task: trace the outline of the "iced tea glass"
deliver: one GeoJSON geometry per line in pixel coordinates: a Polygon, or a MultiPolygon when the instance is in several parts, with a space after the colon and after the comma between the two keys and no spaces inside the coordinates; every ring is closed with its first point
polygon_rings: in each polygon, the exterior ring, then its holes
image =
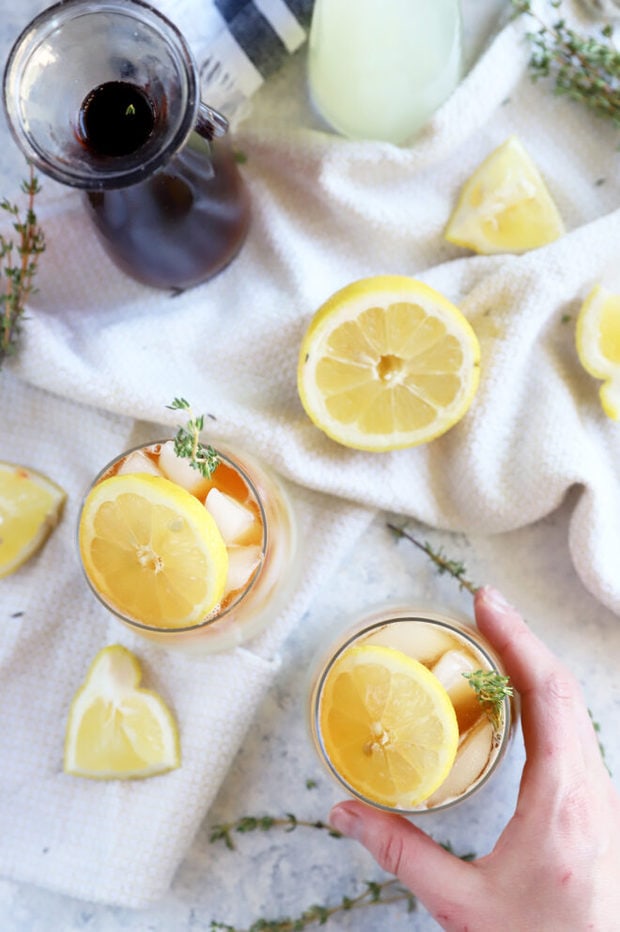
{"type": "MultiPolygon", "coordinates": [[[[464,674],[480,670],[495,671],[503,676],[504,672],[500,659],[474,626],[443,614],[404,607],[396,607],[376,611],[351,628],[329,649],[313,679],[310,703],[310,724],[313,740],[319,756],[329,771],[349,794],[374,807],[407,815],[447,809],[468,798],[485,784],[496,770],[505,754],[511,738],[517,713],[515,697],[505,697],[495,716],[480,701],[464,674]],[[453,766],[444,782],[429,798],[416,806],[387,805],[365,795],[348,782],[331,759],[321,731],[321,706],[326,682],[334,665],[351,647],[369,645],[393,648],[420,662],[435,674],[446,690],[456,713],[459,735],[458,747],[453,766]]],[[[369,734],[364,753],[376,753],[369,748],[377,746],[373,736],[369,734]]]]}
{"type": "MultiPolygon", "coordinates": [[[[93,481],[91,488],[111,476],[135,473],[160,475],[182,486],[203,503],[214,488],[226,499],[239,507],[232,519],[237,522],[241,514],[242,532],[238,542],[226,540],[229,561],[227,582],[223,596],[213,610],[199,622],[186,627],[162,627],[143,617],[134,617],[103,594],[82,559],[82,567],[89,586],[100,601],[127,626],[138,634],[167,646],[184,648],[194,653],[209,653],[229,649],[243,643],[263,630],[285,605],[294,584],[297,552],[296,520],[291,502],[282,482],[265,466],[249,455],[218,446],[219,464],[210,479],[205,479],[185,461],[175,456],[173,439],[148,443],[127,451],[108,464],[93,481]]],[[[149,576],[145,573],[143,585],[149,585],[149,576]]]]}

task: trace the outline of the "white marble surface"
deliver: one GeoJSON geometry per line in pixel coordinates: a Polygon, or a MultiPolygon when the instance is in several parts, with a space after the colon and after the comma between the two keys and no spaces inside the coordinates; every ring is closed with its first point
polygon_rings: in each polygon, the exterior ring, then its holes
{"type": "MultiPolygon", "coordinates": [[[[325,580],[321,594],[288,646],[281,672],[259,712],[213,808],[195,838],[167,896],[156,907],[138,912],[78,901],[39,888],[0,879],[0,931],[33,932],[128,929],[137,932],[195,929],[209,930],[212,919],[246,930],[258,918],[296,917],[311,904],[331,905],[362,891],[365,881],[385,879],[370,857],[354,842],[333,839],[323,832],[302,827],[288,834],[280,830],[239,836],[235,852],[209,841],[211,826],[246,815],[295,813],[300,819],[323,819],[341,794],[321,768],[308,737],[305,721],[308,669],[318,646],[348,619],[383,601],[433,601],[447,609],[471,612],[471,597],[447,576],[438,576],[432,564],[407,541],[397,541],[385,526],[386,516],[379,516],[351,555],[325,580]]],[[[500,537],[468,538],[421,530],[418,535],[442,546],[450,557],[464,560],[472,581],[495,583],[523,612],[534,628],[572,667],[583,684],[593,717],[601,724],[601,737],[612,773],[620,773],[620,749],[616,738],[620,698],[620,620],[603,609],[583,588],[572,568],[567,546],[567,525],[575,497],[570,497],[561,509],[540,523],[500,537]]],[[[456,851],[488,852],[514,808],[524,753],[518,735],[507,759],[494,780],[480,794],[450,813],[420,817],[421,824],[439,840],[450,842],[456,851]]],[[[329,929],[364,932],[436,929],[422,908],[410,915],[402,903],[337,913],[329,920],[329,929]]],[[[466,0],[464,6],[469,60],[476,56],[493,26],[502,0],[466,0]]],[[[16,11],[13,4],[0,0],[3,39],[15,33],[43,3],[30,0],[16,11]]],[[[0,155],[1,177],[11,176],[11,156],[0,155]]]]}

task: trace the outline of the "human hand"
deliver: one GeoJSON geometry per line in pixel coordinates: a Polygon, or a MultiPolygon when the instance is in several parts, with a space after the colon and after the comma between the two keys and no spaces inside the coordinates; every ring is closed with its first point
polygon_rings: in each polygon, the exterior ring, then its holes
{"type": "Polygon", "coordinates": [[[479,629],[500,655],[510,679],[521,697],[521,716],[526,755],[516,811],[489,855],[469,863],[456,858],[402,816],[381,812],[356,801],[341,802],[332,809],[329,822],[338,831],[363,843],[384,870],[393,873],[414,893],[447,932],[472,932],[492,928],[509,928],[511,932],[615,932],[620,923],[620,800],[602,759],[596,735],[577,681],[564,665],[543,644],[497,591],[486,586],[475,594],[475,617],[479,629]]]}

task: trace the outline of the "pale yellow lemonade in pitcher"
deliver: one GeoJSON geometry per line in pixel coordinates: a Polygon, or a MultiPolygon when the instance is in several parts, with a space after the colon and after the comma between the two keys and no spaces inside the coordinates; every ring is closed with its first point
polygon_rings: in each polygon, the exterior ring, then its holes
{"type": "Polygon", "coordinates": [[[79,548],[83,570],[94,594],[133,631],[169,646],[189,648],[192,652],[213,652],[234,647],[259,633],[285,605],[295,580],[297,548],[296,523],[292,505],[281,481],[254,458],[219,447],[216,468],[207,478],[176,453],[173,439],[147,444],[126,452],[106,466],[96,478],[82,506],[79,524],[79,548]]]}
{"type": "Polygon", "coordinates": [[[466,799],[489,779],[504,755],[514,726],[516,704],[498,658],[475,627],[440,614],[401,608],[376,612],[349,631],[330,651],[313,681],[310,705],[311,729],[316,749],[330,772],[350,794],[378,808],[409,814],[446,808],[466,799]],[[498,703],[483,702],[473,685],[489,676],[497,675],[506,693],[498,703]]]}

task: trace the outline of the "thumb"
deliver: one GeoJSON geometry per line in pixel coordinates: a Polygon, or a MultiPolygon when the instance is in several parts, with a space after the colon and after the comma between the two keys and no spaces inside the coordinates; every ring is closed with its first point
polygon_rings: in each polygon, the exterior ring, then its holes
{"type": "Polygon", "coordinates": [[[384,870],[395,875],[404,885],[408,887],[440,924],[451,927],[458,924],[459,915],[467,903],[475,899],[475,887],[478,877],[475,867],[447,851],[422,831],[403,817],[374,809],[355,800],[336,804],[330,813],[329,822],[339,832],[360,842],[370,853],[384,870]]]}

